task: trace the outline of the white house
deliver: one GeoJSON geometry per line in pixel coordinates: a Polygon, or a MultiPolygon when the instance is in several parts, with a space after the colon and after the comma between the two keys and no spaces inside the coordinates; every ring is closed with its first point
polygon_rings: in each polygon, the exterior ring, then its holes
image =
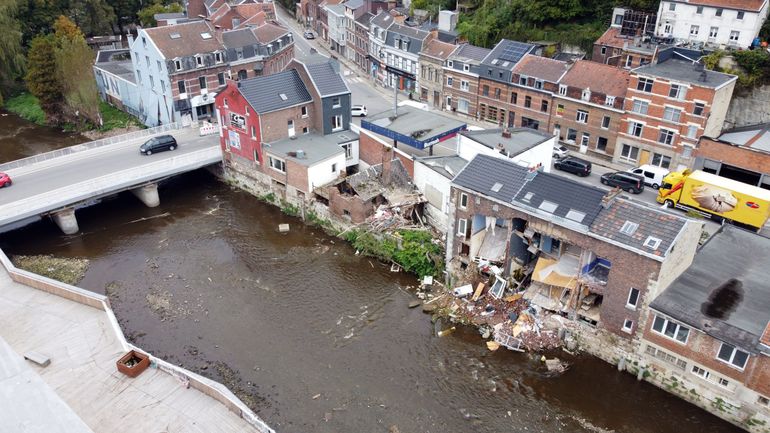
{"type": "Polygon", "coordinates": [[[327,12],[327,23],[329,31],[329,36],[331,49],[338,52],[341,56],[345,55],[346,42],[347,36],[347,18],[345,12],[345,6],[342,4],[337,4],[335,5],[326,5],[325,8],[327,12]]]}
{"type": "Polygon", "coordinates": [[[671,37],[678,41],[689,41],[699,43],[703,43],[708,46],[722,48],[726,47],[741,48],[747,48],[757,36],[768,14],[768,0],[744,0],[740,1],[722,0],[678,0],[670,1],[660,1],[655,32],[658,37],[671,37]]]}
{"type": "Polygon", "coordinates": [[[417,158],[414,162],[414,172],[413,181],[418,190],[423,193],[427,201],[425,208],[425,214],[430,224],[441,231],[446,232],[449,226],[450,198],[451,183],[455,176],[467,165],[468,161],[457,155],[450,156],[440,156],[417,158]]]}
{"type": "Polygon", "coordinates": [[[508,159],[524,167],[550,172],[553,154],[553,148],[556,143],[556,137],[538,130],[527,128],[519,128],[503,129],[498,128],[475,131],[465,131],[458,133],[456,154],[465,160],[469,161],[479,154],[508,159]]]}

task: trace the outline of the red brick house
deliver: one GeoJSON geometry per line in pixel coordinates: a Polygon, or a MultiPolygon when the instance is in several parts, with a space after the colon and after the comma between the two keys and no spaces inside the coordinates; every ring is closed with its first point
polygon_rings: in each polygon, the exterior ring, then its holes
{"type": "Polygon", "coordinates": [[[266,23],[256,27],[248,27],[222,32],[222,38],[227,50],[231,74],[233,78],[238,80],[276,73],[282,71],[294,57],[294,42],[292,33],[285,28],[272,23],[266,23]]]}
{"type": "MultiPolygon", "coordinates": [[[[439,96],[444,96],[439,102],[442,109],[449,110],[476,118],[479,114],[478,107],[480,62],[492,51],[482,47],[477,47],[466,43],[461,45],[450,55],[445,63],[443,74],[441,74],[441,81],[443,85],[443,90],[439,96]],[[452,76],[451,82],[445,78],[452,76]]],[[[435,104],[436,93],[427,96],[435,104]]],[[[427,79],[434,79],[429,70],[427,70],[427,79]]]]}

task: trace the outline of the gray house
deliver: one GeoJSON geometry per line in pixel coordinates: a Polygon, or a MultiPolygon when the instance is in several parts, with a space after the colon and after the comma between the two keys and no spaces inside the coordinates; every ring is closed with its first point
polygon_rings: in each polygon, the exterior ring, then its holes
{"type": "Polygon", "coordinates": [[[314,111],[321,116],[315,124],[323,127],[321,133],[325,135],[349,129],[351,120],[351,93],[339,72],[339,63],[322,56],[317,56],[304,63],[295,59],[288,67],[297,70],[310,91],[317,106],[314,111]]]}

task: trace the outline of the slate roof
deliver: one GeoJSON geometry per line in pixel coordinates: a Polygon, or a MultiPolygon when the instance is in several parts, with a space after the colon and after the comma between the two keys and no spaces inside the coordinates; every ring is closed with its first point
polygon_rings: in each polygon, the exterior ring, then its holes
{"type": "Polygon", "coordinates": [[[454,59],[460,59],[475,60],[481,62],[491,51],[490,49],[479,47],[467,43],[459,46],[458,48],[450,57],[454,59]]]}
{"type": "Polygon", "coordinates": [[[354,10],[364,5],[364,0],[349,0],[344,3],[345,8],[346,7],[354,10]]]}
{"type": "Polygon", "coordinates": [[[394,24],[388,30],[386,38],[386,45],[393,47],[395,40],[409,40],[408,48],[408,52],[415,54],[419,54],[422,50],[424,41],[429,35],[429,33],[419,29],[413,28],[398,24],[394,24]]]}
{"type": "Polygon", "coordinates": [[[725,225],[699,249],[689,268],[670,284],[668,288],[651,303],[652,308],[688,325],[698,329],[715,338],[749,352],[756,353],[761,339],[767,327],[770,308],[770,287],[767,283],[767,271],[770,267],[770,256],[766,255],[770,247],[770,239],[755,234],[729,225],[725,225]]]}
{"type": "Polygon", "coordinates": [[[446,60],[454,51],[457,47],[456,45],[443,42],[436,39],[432,39],[427,43],[423,46],[422,54],[443,60],[446,60]]]}
{"type": "Polygon", "coordinates": [[[159,13],[154,15],[155,20],[166,20],[184,18],[187,16],[183,13],[179,12],[180,13],[159,13]]]}
{"type": "Polygon", "coordinates": [[[330,60],[322,63],[306,64],[305,67],[313,83],[321,97],[325,97],[348,93],[351,93],[342,77],[334,68],[330,60]]]}
{"type": "Polygon", "coordinates": [[[381,12],[371,19],[371,24],[387,30],[390,26],[394,24],[395,21],[388,11],[381,12]]]}
{"type": "Polygon", "coordinates": [[[515,66],[512,71],[518,74],[534,77],[550,82],[555,83],[559,81],[569,69],[569,63],[530,54],[525,54],[515,66]]]}
{"type": "Polygon", "coordinates": [[[618,97],[624,97],[627,91],[630,75],[628,71],[624,69],[596,62],[585,60],[576,61],[559,83],[581,89],[589,89],[593,92],[597,92],[618,97]],[[601,80],[596,78],[601,76],[601,80]]]}
{"type": "Polygon", "coordinates": [[[534,178],[525,184],[516,197],[516,201],[521,205],[537,208],[545,201],[554,203],[558,206],[553,212],[541,210],[562,218],[566,217],[571,209],[585,215],[581,221],[573,221],[586,226],[590,225],[602,209],[602,199],[607,193],[602,189],[574,181],[565,177],[545,172],[536,172],[534,178]]]}
{"type": "Polygon", "coordinates": [[[191,21],[191,22],[175,25],[143,29],[165,58],[170,59],[204,53],[208,53],[223,50],[224,46],[218,38],[214,28],[206,21],[191,21]],[[212,36],[206,40],[201,36],[206,32],[212,36]],[[179,38],[173,39],[169,36],[172,34],[180,34],[179,38]]]}
{"type": "Polygon", "coordinates": [[[487,196],[492,197],[505,203],[512,203],[514,199],[524,184],[528,170],[516,164],[500,158],[479,154],[472,160],[465,167],[453,180],[453,184],[460,186],[487,196]],[[497,191],[492,191],[492,187],[497,183],[501,183],[502,187],[497,191]]]}
{"type": "Polygon", "coordinates": [[[345,8],[343,4],[332,4],[330,5],[326,5],[325,8],[327,11],[332,13],[335,15],[340,16],[344,16],[345,14],[345,8]]]}
{"type": "Polygon", "coordinates": [[[370,13],[367,12],[355,19],[356,22],[362,25],[367,28],[368,28],[370,23],[374,17],[374,15],[370,13]]]}
{"type": "Polygon", "coordinates": [[[715,88],[737,78],[737,76],[714,71],[708,70],[702,70],[705,75],[705,81],[701,80],[701,71],[697,70],[692,62],[687,60],[681,60],[677,58],[672,58],[665,61],[641,66],[632,70],[632,73],[663,78],[680,82],[690,83],[697,86],[704,87],[715,88]]]}
{"type": "Polygon", "coordinates": [[[295,139],[287,137],[275,142],[270,143],[270,147],[265,149],[267,153],[286,159],[291,160],[300,165],[309,167],[337,155],[344,154],[345,150],[339,144],[346,143],[358,139],[358,135],[349,131],[342,131],[344,132],[326,135],[318,134],[305,134],[297,135],[295,139]],[[304,150],[304,158],[299,158],[296,157],[296,150],[304,150]]]}
{"type": "Polygon", "coordinates": [[[417,161],[425,165],[445,177],[451,180],[468,164],[468,161],[457,155],[452,155],[448,156],[433,156],[418,158],[417,161]]]}
{"type": "Polygon", "coordinates": [[[640,251],[662,257],[666,255],[687,222],[685,218],[651,207],[624,199],[617,198],[610,203],[609,208],[601,210],[591,227],[591,232],[606,238],[626,245],[640,251]],[[638,225],[635,231],[630,235],[619,232],[627,220],[638,225]],[[644,245],[649,236],[661,240],[657,248],[653,249],[644,245]]]}
{"type": "Polygon", "coordinates": [[[719,136],[717,140],[734,146],[745,147],[764,152],[770,152],[770,123],[760,124],[737,128],[725,131],[719,136]]]}
{"type": "Polygon", "coordinates": [[[238,90],[257,113],[266,113],[297,105],[306,102],[311,102],[312,98],[296,70],[293,69],[270,75],[243,80],[237,82],[238,90]],[[280,94],[286,95],[286,100],[281,99],[280,94]]]}
{"type": "Polygon", "coordinates": [[[222,32],[223,44],[228,48],[240,48],[246,46],[255,45],[259,43],[251,29],[244,28],[236,30],[222,32]]]}
{"type": "Polygon", "coordinates": [[[534,50],[536,46],[532,44],[504,39],[498,42],[488,55],[483,59],[482,63],[488,65],[504,69],[512,70],[518,61],[526,54],[534,50]]]}

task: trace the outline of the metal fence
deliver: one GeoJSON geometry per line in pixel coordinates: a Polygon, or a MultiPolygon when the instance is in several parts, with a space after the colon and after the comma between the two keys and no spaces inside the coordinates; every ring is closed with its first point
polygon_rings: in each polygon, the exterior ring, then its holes
{"type": "Polygon", "coordinates": [[[79,152],[104,146],[135,140],[169,131],[180,129],[184,127],[181,123],[175,122],[150,128],[105,138],[60,149],[5,163],[0,164],[0,171],[5,171],[26,166],[40,162],[79,152]]]}

